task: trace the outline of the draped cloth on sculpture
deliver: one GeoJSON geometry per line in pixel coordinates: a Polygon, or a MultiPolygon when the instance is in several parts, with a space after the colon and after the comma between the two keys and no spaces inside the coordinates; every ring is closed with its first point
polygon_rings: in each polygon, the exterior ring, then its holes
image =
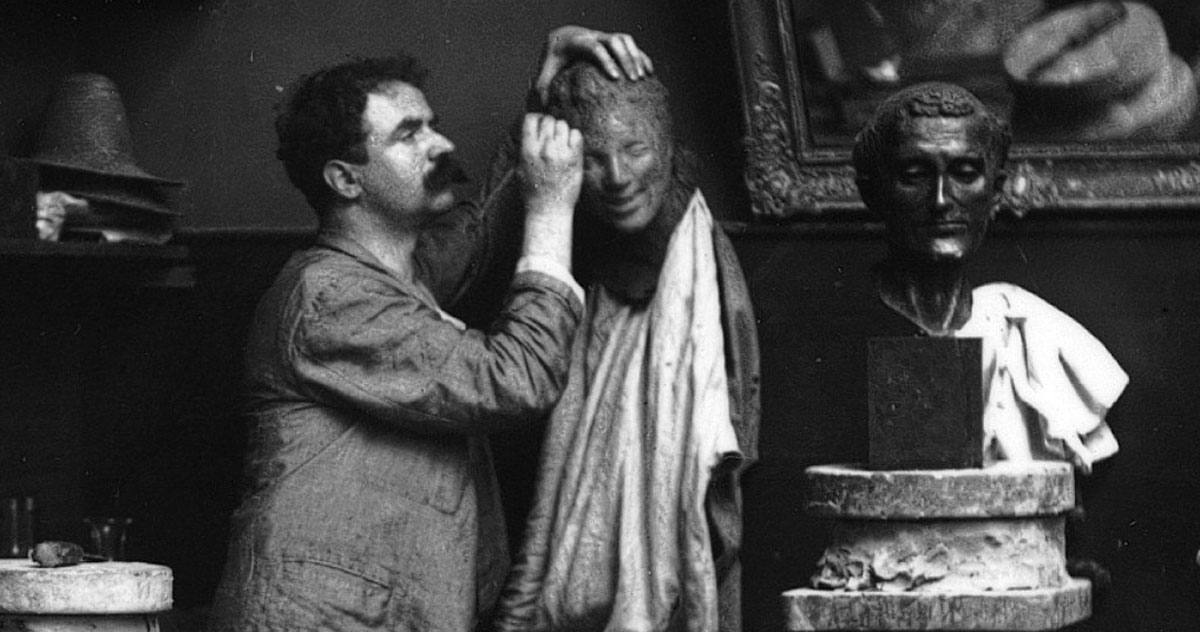
{"type": "Polygon", "coordinates": [[[731,421],[717,264],[713,244],[713,219],[698,193],[672,236],[655,294],[648,304],[634,305],[618,300],[600,285],[589,298],[588,316],[575,341],[567,389],[552,416],[544,442],[535,505],[528,520],[524,544],[499,605],[498,630],[680,630],[714,632],[718,629],[717,582],[704,499],[715,467],[735,464],[742,457],[731,421]]]}
{"type": "Polygon", "coordinates": [[[1072,460],[1085,472],[1090,470],[1093,463],[1117,453],[1118,445],[1104,418],[1128,383],[1128,377],[1102,343],[1077,322],[1036,295],[1012,284],[994,283],[974,289],[972,317],[954,336],[982,338],[983,344],[985,412],[984,417],[985,446],[988,460],[1072,460]]]}

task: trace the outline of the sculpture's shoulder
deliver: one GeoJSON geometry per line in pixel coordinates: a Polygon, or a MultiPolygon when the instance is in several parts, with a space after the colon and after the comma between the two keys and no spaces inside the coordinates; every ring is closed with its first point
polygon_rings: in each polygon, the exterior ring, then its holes
{"type": "Polygon", "coordinates": [[[977,301],[996,302],[1000,301],[1010,304],[1025,302],[1031,299],[1042,300],[1036,295],[1015,284],[1000,282],[995,282],[978,286],[972,291],[973,299],[977,301]]]}
{"type": "Polygon", "coordinates": [[[972,291],[973,313],[981,313],[990,318],[1004,317],[1010,319],[1044,319],[1067,318],[1067,315],[1039,296],[1017,285],[1009,283],[998,282],[981,285],[972,291]]]}
{"type": "MultiPolygon", "coordinates": [[[[761,415],[761,384],[760,351],[755,317],[748,283],[731,240],[714,217],[711,232],[721,298],[722,324],[724,329],[727,376],[729,382],[731,418],[743,457],[742,466],[747,467],[758,460],[758,438],[761,415]]],[[[697,188],[691,198],[691,204],[701,206],[705,215],[712,217],[702,194],[697,188]]]]}
{"type": "MultiPolygon", "coordinates": [[[[748,282],[732,241],[715,217],[712,222],[712,241],[718,276],[726,318],[742,319],[749,323],[752,329],[755,322],[748,282]]],[[[705,213],[711,215],[699,189],[696,189],[691,203],[704,205],[705,213]]]]}
{"type": "Polygon", "coordinates": [[[972,337],[1008,339],[1013,327],[1025,330],[1032,328],[1036,331],[1074,331],[1081,328],[1072,318],[1032,292],[1011,283],[990,283],[975,288],[972,292],[971,316],[965,325],[956,332],[956,337],[972,337]]]}
{"type": "MultiPolygon", "coordinates": [[[[1072,317],[1033,293],[1011,284],[995,283],[976,288],[973,292],[973,313],[968,325],[973,331],[965,334],[983,337],[1001,332],[1005,345],[1023,345],[1020,355],[1033,362],[1038,358],[1053,358],[1055,363],[1061,363],[1074,369],[1077,379],[1086,381],[1081,375],[1085,371],[1097,376],[1105,384],[1104,390],[1113,394],[1109,399],[1114,399],[1127,382],[1127,377],[1103,343],[1072,317]],[[1022,332],[1020,336],[1011,337],[1007,334],[1016,328],[1022,332]]],[[[1044,360],[1041,370],[1036,372],[1044,374],[1049,362],[1044,360]]]]}

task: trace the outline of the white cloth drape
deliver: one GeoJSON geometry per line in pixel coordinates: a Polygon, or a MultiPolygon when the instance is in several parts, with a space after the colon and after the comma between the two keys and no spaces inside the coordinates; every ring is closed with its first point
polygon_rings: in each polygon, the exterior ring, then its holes
{"type": "Polygon", "coordinates": [[[720,301],[712,239],[712,217],[698,194],[673,234],[655,294],[647,306],[630,306],[599,287],[589,297],[587,317],[576,339],[568,385],[547,429],[534,507],[527,525],[526,538],[499,608],[498,625],[501,630],[717,631],[717,591],[703,500],[714,465],[739,453],[730,419],[720,301]]]}
{"type": "Polygon", "coordinates": [[[973,293],[972,319],[954,335],[983,338],[985,412],[984,417],[985,449],[990,460],[1070,459],[1086,473],[1094,463],[1117,453],[1118,445],[1104,418],[1128,383],[1128,377],[1102,343],[1076,321],[1032,293],[1014,285],[997,283],[977,287],[973,293]]]}

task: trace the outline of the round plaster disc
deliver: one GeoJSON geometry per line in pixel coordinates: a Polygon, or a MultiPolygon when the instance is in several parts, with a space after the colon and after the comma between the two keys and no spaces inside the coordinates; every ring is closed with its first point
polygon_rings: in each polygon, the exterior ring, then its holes
{"type": "Polygon", "coordinates": [[[874,470],[858,465],[827,465],[811,466],[805,470],[807,499],[806,511],[811,515],[831,518],[877,520],[979,519],[1060,515],[1070,510],[1075,506],[1074,479],[1071,463],[1048,461],[1022,462],[1002,461],[985,468],[918,470],[874,470]]]}
{"type": "Polygon", "coordinates": [[[138,562],[91,562],[56,568],[44,568],[26,559],[0,559],[0,613],[37,614],[72,614],[87,615],[148,613],[165,611],[171,609],[173,576],[170,567],[138,562]]]}

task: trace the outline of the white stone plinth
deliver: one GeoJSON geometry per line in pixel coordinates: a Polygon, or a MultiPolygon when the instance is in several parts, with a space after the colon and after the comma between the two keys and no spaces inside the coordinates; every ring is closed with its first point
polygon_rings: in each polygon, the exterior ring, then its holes
{"type": "Polygon", "coordinates": [[[1073,472],[1068,462],[1001,462],[985,468],[930,470],[873,470],[857,465],[820,465],[805,469],[807,499],[805,511],[814,516],[842,519],[879,519],[884,520],[948,518],[967,519],[1058,515],[1071,510],[1075,503],[1073,472]]]}
{"type": "Polygon", "coordinates": [[[43,568],[27,559],[0,559],[0,614],[77,615],[100,615],[145,614],[165,611],[171,609],[173,580],[171,569],[165,566],[136,562],[90,562],[58,568],[43,568]]]}

